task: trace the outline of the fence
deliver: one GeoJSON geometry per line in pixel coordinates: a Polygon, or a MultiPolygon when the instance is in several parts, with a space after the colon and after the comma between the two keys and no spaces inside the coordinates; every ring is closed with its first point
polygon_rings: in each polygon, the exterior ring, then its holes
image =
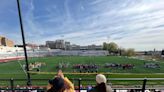
{"type": "MultiPolygon", "coordinates": [[[[120,81],[118,82],[125,81],[138,81],[142,82],[141,86],[137,87],[136,85],[137,85],[136,83],[134,87],[131,86],[133,85],[129,86],[125,86],[123,83],[124,87],[120,87],[115,85],[117,84],[112,85],[114,84],[111,84],[112,88],[114,91],[115,92],[117,91],[115,90],[137,90],[141,92],[143,92],[147,89],[151,89],[155,90],[156,89],[160,90],[164,90],[164,78],[111,78],[107,80],[110,81],[120,81]],[[157,82],[158,86],[157,88],[157,86],[153,86],[153,87],[148,86],[148,81],[153,81],[157,82]],[[162,82],[162,84],[159,84],[159,82],[162,82]]],[[[17,83],[21,81],[26,81],[26,79],[14,79],[10,78],[12,79],[0,79],[0,82],[4,81],[9,83],[10,84],[6,87],[0,87],[0,90],[9,90],[13,92],[15,92],[17,90],[25,90],[23,91],[27,90],[25,91],[33,90],[37,90],[37,92],[42,92],[46,91],[46,85],[42,86],[35,86],[37,85],[31,86],[23,86],[19,87],[21,86],[17,87],[15,86],[17,81],[17,83]]],[[[83,83],[81,82],[86,82],[86,80],[89,85],[89,81],[94,81],[95,83],[95,79],[91,79],[87,78],[89,79],[83,78],[84,79],[80,78],[78,79],[71,79],[72,82],[76,84],[75,87],[78,92],[80,92],[82,90],[86,90],[86,88],[82,88],[81,84],[82,85],[83,83]]],[[[47,81],[50,79],[31,79],[31,81],[36,81],[38,82],[43,81],[47,83],[47,81]]],[[[154,85],[156,85],[155,83],[154,85]]]]}

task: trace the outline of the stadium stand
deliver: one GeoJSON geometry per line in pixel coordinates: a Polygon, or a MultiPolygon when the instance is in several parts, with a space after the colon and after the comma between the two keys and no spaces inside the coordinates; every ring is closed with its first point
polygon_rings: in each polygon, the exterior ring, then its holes
{"type": "MultiPolygon", "coordinates": [[[[69,51],[61,50],[31,50],[29,48],[27,52],[29,58],[30,57],[38,57],[53,56],[105,56],[109,55],[108,51],[102,50],[84,50],[86,51],[82,50],[67,50],[69,51]]],[[[3,47],[3,51],[1,48],[0,55],[0,62],[6,61],[4,62],[13,60],[22,59],[24,56],[24,51],[23,53],[22,48],[11,47],[8,47],[4,49],[3,47]],[[5,60],[6,59],[8,60],[5,60]]]]}

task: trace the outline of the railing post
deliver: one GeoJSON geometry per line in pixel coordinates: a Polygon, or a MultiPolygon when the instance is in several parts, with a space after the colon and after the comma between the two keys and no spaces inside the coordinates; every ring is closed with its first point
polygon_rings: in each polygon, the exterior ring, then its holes
{"type": "Polygon", "coordinates": [[[146,88],[146,85],[147,79],[144,79],[143,81],[142,92],[144,92],[146,88]]]}
{"type": "Polygon", "coordinates": [[[10,80],[10,84],[12,92],[14,92],[14,79],[12,77],[10,80]]]}
{"type": "Polygon", "coordinates": [[[81,78],[78,79],[78,80],[79,92],[80,92],[81,88],[81,78]]]}

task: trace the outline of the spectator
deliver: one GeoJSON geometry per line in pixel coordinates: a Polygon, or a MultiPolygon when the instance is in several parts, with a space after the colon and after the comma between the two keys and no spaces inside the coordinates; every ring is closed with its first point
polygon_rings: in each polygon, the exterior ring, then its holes
{"type": "Polygon", "coordinates": [[[71,81],[66,77],[64,77],[64,75],[61,70],[59,70],[57,76],[55,76],[55,78],[51,80],[49,80],[49,84],[47,86],[47,92],[75,92],[74,89],[74,87],[71,81]]]}
{"type": "Polygon", "coordinates": [[[105,76],[101,74],[99,74],[96,76],[96,80],[97,84],[95,87],[88,91],[89,92],[112,92],[112,88],[108,85],[107,84],[107,80],[105,76]]]}
{"type": "Polygon", "coordinates": [[[90,85],[88,85],[87,90],[88,91],[92,89],[92,86],[90,85]]]}

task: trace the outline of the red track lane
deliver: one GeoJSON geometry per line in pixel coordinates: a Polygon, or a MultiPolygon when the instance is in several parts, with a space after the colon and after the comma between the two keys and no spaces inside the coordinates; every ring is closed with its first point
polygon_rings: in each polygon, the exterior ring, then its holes
{"type": "Polygon", "coordinates": [[[25,58],[23,57],[12,57],[12,58],[0,59],[0,63],[4,63],[16,60],[23,60],[25,58]]]}

